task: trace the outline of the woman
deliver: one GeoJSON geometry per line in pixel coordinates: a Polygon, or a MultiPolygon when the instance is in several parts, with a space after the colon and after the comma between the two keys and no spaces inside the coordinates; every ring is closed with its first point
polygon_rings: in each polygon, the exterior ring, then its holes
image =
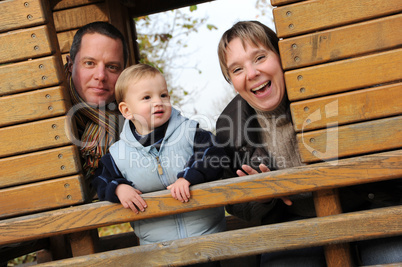
{"type": "MultiPolygon", "coordinates": [[[[227,106],[218,119],[216,127],[217,135],[217,140],[225,149],[230,159],[230,167],[226,169],[226,177],[242,176],[255,173],[290,168],[303,165],[300,159],[296,138],[290,115],[289,102],[287,98],[283,72],[280,61],[277,36],[271,29],[256,21],[237,22],[233,27],[224,33],[218,47],[218,54],[222,72],[226,80],[233,85],[238,94],[227,106]]],[[[280,201],[273,199],[264,203],[254,202],[232,205],[227,207],[228,212],[244,219],[260,219],[263,224],[301,219],[316,216],[311,192],[285,198],[280,201]]],[[[339,189],[342,206],[345,212],[389,205],[396,205],[401,203],[401,179],[398,180],[339,189]],[[375,192],[375,201],[367,196],[375,192]]],[[[306,248],[306,249],[266,254],[262,255],[262,266],[326,266],[322,248],[306,248]]],[[[397,243],[391,246],[387,246],[389,239],[385,239],[365,242],[365,249],[360,249],[357,264],[370,264],[394,262],[402,262],[402,237],[396,237],[392,241],[397,243]]],[[[359,243],[357,248],[364,248],[359,243]]]]}

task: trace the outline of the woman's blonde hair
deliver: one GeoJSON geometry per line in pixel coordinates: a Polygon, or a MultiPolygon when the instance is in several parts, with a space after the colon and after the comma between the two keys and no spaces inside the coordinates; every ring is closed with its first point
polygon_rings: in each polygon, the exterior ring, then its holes
{"type": "Polygon", "coordinates": [[[231,82],[228,70],[226,57],[227,55],[227,46],[232,40],[239,37],[245,47],[245,42],[249,42],[257,46],[262,45],[266,48],[271,50],[279,55],[278,41],[279,40],[275,32],[268,27],[261,23],[257,21],[240,21],[234,25],[228,30],[222,36],[218,46],[218,53],[219,61],[222,73],[225,79],[228,83],[232,83],[231,82]]]}
{"type": "Polygon", "coordinates": [[[129,67],[124,70],[120,75],[116,83],[115,88],[115,97],[118,104],[123,101],[124,101],[127,90],[130,84],[137,82],[143,78],[148,77],[154,77],[158,74],[162,75],[160,71],[156,68],[152,66],[145,64],[136,64],[129,67]]]}

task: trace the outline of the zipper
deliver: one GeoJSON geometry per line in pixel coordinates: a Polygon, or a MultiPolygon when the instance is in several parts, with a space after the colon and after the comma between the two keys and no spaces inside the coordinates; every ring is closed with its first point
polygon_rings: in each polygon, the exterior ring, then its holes
{"type": "Polygon", "coordinates": [[[162,175],[163,174],[163,170],[161,165],[159,157],[157,156],[156,158],[158,166],[157,168],[158,170],[159,175],[162,175]]]}

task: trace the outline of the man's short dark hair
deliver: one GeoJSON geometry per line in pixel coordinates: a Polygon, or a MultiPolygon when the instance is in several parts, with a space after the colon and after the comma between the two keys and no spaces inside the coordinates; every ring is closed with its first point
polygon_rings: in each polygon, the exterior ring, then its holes
{"type": "Polygon", "coordinates": [[[70,49],[70,56],[73,63],[77,53],[80,51],[82,38],[86,34],[90,34],[97,33],[111,38],[115,40],[121,40],[123,47],[124,66],[128,65],[127,64],[128,58],[128,48],[127,44],[123,35],[116,27],[109,23],[101,21],[96,21],[98,22],[93,22],[83,26],[76,33],[74,37],[72,45],[70,49]]]}

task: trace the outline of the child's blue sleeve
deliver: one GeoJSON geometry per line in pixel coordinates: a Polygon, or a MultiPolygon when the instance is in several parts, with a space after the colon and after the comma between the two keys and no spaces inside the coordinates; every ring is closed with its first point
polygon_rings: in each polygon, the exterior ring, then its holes
{"type": "Polygon", "coordinates": [[[194,153],[190,159],[187,163],[185,168],[183,171],[179,172],[177,176],[178,178],[182,177],[191,183],[191,185],[217,180],[221,177],[223,173],[222,160],[226,155],[224,149],[215,145],[215,139],[213,134],[208,131],[198,128],[194,140],[194,153]]]}
{"type": "Polygon", "coordinates": [[[132,185],[132,183],[123,177],[117,166],[114,161],[110,153],[106,153],[101,159],[99,163],[99,166],[97,170],[94,178],[92,182],[93,186],[96,188],[99,200],[105,200],[116,203],[120,202],[115,192],[116,189],[119,184],[125,184],[132,185]]]}

